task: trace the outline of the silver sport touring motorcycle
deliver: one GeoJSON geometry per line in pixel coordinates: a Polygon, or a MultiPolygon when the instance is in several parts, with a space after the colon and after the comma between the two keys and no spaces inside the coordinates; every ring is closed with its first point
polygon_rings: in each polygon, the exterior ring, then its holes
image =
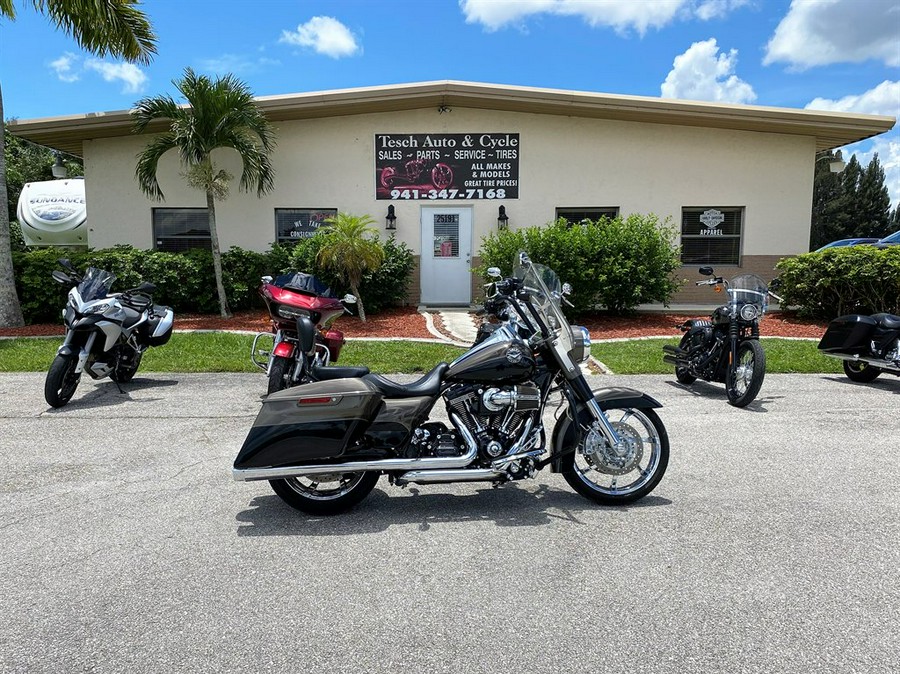
{"type": "Polygon", "coordinates": [[[619,505],[642,498],[658,485],[668,465],[669,443],[664,425],[654,410],[662,405],[641,391],[619,387],[591,390],[579,366],[589,358],[590,340],[586,328],[570,325],[560,307],[569,286],[562,287],[555,272],[519,253],[513,276],[501,279],[499,269],[488,270],[495,279],[484,309],[497,321],[481,332],[474,346],[451,363],[441,363],[414,383],[400,384],[376,374],[314,382],[267,395],[235,461],[232,474],[236,480],[268,480],[276,494],[296,509],[316,515],[336,514],[358,504],[374,487],[382,474],[394,485],[463,482],[503,483],[530,478],[545,467],[560,473],[576,492],[600,504],[619,505]],[[439,401],[446,414],[432,418],[439,401]],[[545,410],[554,427],[545,430],[545,410]]]}

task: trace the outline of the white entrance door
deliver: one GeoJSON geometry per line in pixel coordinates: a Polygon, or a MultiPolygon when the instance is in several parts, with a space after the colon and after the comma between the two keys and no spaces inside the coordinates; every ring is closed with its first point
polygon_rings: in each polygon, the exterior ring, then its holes
{"type": "Polygon", "coordinates": [[[472,212],[471,208],[453,207],[423,207],[421,216],[422,236],[422,245],[420,261],[421,302],[426,305],[469,305],[471,301],[472,212]]]}

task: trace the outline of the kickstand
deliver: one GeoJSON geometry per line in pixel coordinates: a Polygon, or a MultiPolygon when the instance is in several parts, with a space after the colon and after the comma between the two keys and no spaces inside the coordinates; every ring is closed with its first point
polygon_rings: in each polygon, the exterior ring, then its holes
{"type": "Polygon", "coordinates": [[[118,390],[120,394],[125,395],[127,395],[126,392],[125,392],[117,381],[113,380],[116,385],[118,390]]]}

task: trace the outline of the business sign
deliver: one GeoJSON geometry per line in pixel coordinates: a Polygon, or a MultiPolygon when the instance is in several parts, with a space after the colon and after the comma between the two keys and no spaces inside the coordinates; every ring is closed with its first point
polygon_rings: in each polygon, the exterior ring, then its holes
{"type": "Polygon", "coordinates": [[[699,218],[700,223],[704,225],[707,229],[700,230],[699,234],[703,236],[722,236],[723,232],[719,227],[725,220],[725,216],[721,211],[714,209],[708,209],[701,214],[699,218]]]}
{"type": "Polygon", "coordinates": [[[277,240],[280,244],[313,237],[318,230],[325,222],[329,218],[337,214],[336,209],[302,209],[284,208],[275,210],[277,240]]]}
{"type": "Polygon", "coordinates": [[[519,133],[469,133],[465,134],[375,134],[375,168],[376,198],[380,200],[431,200],[436,201],[502,199],[517,199],[519,172],[519,133]]]}

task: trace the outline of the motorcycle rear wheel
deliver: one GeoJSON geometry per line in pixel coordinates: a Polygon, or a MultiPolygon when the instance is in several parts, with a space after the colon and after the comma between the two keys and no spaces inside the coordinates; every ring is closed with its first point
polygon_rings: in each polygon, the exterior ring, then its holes
{"type": "Polygon", "coordinates": [[[608,447],[608,443],[597,433],[593,431],[583,434],[581,444],[576,450],[572,470],[563,472],[564,480],[579,494],[602,505],[621,505],[633,502],[647,495],[658,485],[666,470],[669,458],[669,441],[665,427],[656,413],[650,409],[625,408],[606,410],[613,428],[628,445],[626,456],[618,457],[608,447]],[[619,483],[624,476],[625,483],[619,483]]]}
{"type": "Polygon", "coordinates": [[[843,361],[843,368],[847,377],[853,381],[859,383],[867,383],[872,381],[878,377],[881,373],[881,369],[863,362],[843,361]]]}
{"type": "Polygon", "coordinates": [[[80,380],[81,374],[75,372],[77,365],[77,357],[57,355],[49,368],[45,382],[44,394],[46,402],[53,407],[58,408],[62,407],[68,403],[74,394],[80,380]]]}
{"type": "Polygon", "coordinates": [[[757,340],[747,340],[738,345],[737,362],[729,372],[726,384],[729,404],[736,407],[744,407],[754,400],[758,394],[764,380],[766,368],[766,359],[764,350],[757,340]]]}
{"type": "Polygon", "coordinates": [[[302,476],[297,478],[289,478],[269,481],[274,492],[286,503],[297,510],[314,515],[335,515],[345,512],[360,502],[374,489],[379,477],[378,472],[357,472],[302,476]]]}
{"type": "Polygon", "coordinates": [[[126,383],[131,381],[138,370],[142,357],[143,353],[137,353],[135,356],[133,361],[128,366],[119,365],[110,373],[110,377],[114,382],[121,383],[126,383]]]}

